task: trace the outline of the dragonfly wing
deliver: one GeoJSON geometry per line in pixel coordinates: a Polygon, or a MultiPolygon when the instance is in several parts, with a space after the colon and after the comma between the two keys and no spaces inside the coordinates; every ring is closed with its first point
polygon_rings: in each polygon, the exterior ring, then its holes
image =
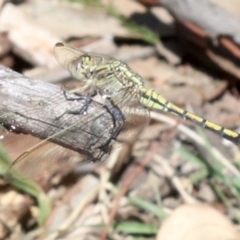
{"type": "Polygon", "coordinates": [[[67,45],[63,43],[57,43],[54,48],[54,53],[56,58],[61,65],[67,69],[68,69],[68,64],[75,61],[76,59],[80,59],[83,55],[91,57],[94,63],[99,64],[106,64],[110,62],[111,61],[115,61],[116,59],[110,56],[103,54],[97,53],[85,52],[77,48],[72,47],[67,45]]]}
{"type": "Polygon", "coordinates": [[[30,178],[36,180],[40,180],[41,177],[48,176],[53,173],[61,169],[65,171],[71,170],[75,165],[84,161],[84,157],[75,151],[64,148],[56,144],[49,142],[44,142],[36,148],[32,148],[25,152],[13,162],[13,166],[8,170],[6,179],[17,171],[21,178],[26,179],[30,178]]]}
{"type": "Polygon", "coordinates": [[[118,137],[117,139],[118,141],[127,142],[131,142],[136,139],[143,129],[148,125],[150,118],[148,109],[147,109],[140,104],[138,100],[133,98],[126,104],[124,104],[121,108],[122,112],[125,117],[125,122],[121,132],[118,137]]]}
{"type": "MultiPolygon", "coordinates": [[[[21,173],[22,178],[30,178],[38,180],[46,174],[53,173],[60,170],[68,171],[72,169],[77,165],[88,162],[93,161],[101,161],[105,160],[109,153],[111,148],[110,147],[113,141],[108,141],[108,148],[103,149],[102,151],[101,146],[105,144],[111,136],[111,132],[109,128],[101,129],[101,131],[94,126],[96,119],[94,118],[86,118],[83,126],[74,130],[76,134],[82,134],[84,138],[81,144],[82,151],[78,152],[70,149],[65,148],[61,146],[45,140],[40,141],[32,147],[31,147],[22,154],[13,162],[13,167],[9,168],[8,175],[14,173],[14,169],[21,173]],[[89,133],[87,133],[87,129],[89,129],[89,133]]],[[[71,130],[70,128],[54,137],[61,138],[68,138],[67,136],[71,130]]],[[[47,140],[52,140],[51,137],[47,140]]],[[[111,126],[111,123],[108,125],[111,126]]]]}
{"type": "MultiPolygon", "coordinates": [[[[74,165],[88,161],[101,161],[105,160],[111,150],[111,146],[113,143],[112,134],[115,126],[111,114],[107,112],[104,105],[98,104],[98,108],[87,107],[84,112],[77,112],[81,105],[76,101],[69,101],[69,105],[67,111],[57,118],[56,117],[51,120],[41,132],[41,136],[48,135],[48,138],[30,148],[17,158],[13,165],[13,168],[17,168],[25,178],[32,178],[43,174],[44,169],[46,169],[53,172],[58,169],[68,169],[74,165]],[[64,145],[70,146],[72,150],[67,149],[49,142],[49,141],[62,142],[63,147],[64,145]],[[68,112],[70,110],[73,112],[68,112]]],[[[25,113],[29,118],[34,117],[37,111],[42,111],[42,109],[32,110],[30,108],[30,111],[25,113]]],[[[44,111],[53,111],[46,106],[45,107],[44,111]]],[[[54,107],[56,108],[60,106],[59,105],[54,107]]]]}

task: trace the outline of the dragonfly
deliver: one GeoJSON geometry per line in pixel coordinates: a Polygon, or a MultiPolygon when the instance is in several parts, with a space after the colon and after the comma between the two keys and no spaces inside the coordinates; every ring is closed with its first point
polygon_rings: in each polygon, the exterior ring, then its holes
{"type": "Polygon", "coordinates": [[[80,91],[85,90],[93,93],[97,91],[101,96],[107,96],[122,110],[125,115],[129,113],[135,113],[136,116],[140,113],[140,115],[149,115],[148,111],[151,110],[169,112],[179,116],[181,118],[192,122],[202,127],[210,130],[238,146],[240,143],[240,137],[239,133],[216,124],[177,106],[166,99],[160,94],[155,91],[144,86],[144,80],[140,75],[136,73],[125,63],[112,57],[101,54],[85,52],[79,49],[67,45],[63,43],[57,43],[54,48],[55,57],[61,65],[65,68],[78,80],[84,82],[84,85],[80,91]]]}

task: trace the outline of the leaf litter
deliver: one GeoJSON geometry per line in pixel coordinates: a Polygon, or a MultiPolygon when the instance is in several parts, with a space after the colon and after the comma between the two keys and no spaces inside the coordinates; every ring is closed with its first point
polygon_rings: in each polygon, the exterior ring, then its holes
{"type": "MultiPolygon", "coordinates": [[[[56,239],[62,237],[66,239],[102,239],[107,239],[104,235],[114,239],[142,239],[170,239],[169,229],[174,230],[177,239],[207,239],[204,222],[205,218],[212,227],[211,234],[220,230],[232,233],[231,237],[239,238],[235,230],[239,225],[239,171],[239,149],[225,142],[206,131],[199,132],[190,124],[171,116],[158,114],[144,130],[141,135],[132,145],[124,146],[122,150],[116,149],[106,162],[86,164],[67,175],[60,172],[53,177],[45,188],[47,196],[52,200],[53,208],[43,228],[35,223],[41,208],[25,194],[1,183],[0,208],[0,239],[13,239],[21,235],[23,239],[56,239]],[[179,224],[185,228],[185,235],[181,238],[183,229],[179,224]],[[225,157],[230,165],[223,165],[225,157]],[[220,229],[218,220],[223,224],[220,229]],[[203,223],[203,229],[197,226],[203,223]]],[[[237,86],[232,88],[231,76],[218,74],[194,62],[192,57],[187,55],[182,48],[173,27],[174,22],[169,22],[169,27],[162,19],[166,18],[166,10],[160,6],[154,7],[160,9],[158,19],[166,28],[159,27],[154,34],[161,36],[162,52],[154,45],[147,42],[145,37],[122,26],[120,19],[110,14],[108,8],[104,8],[110,1],[103,1],[101,8],[70,1],[26,1],[17,5],[6,3],[1,12],[7,11],[7,15],[3,15],[0,21],[0,30],[6,32],[11,45],[5,45],[6,51],[0,50],[11,59],[9,67],[13,68],[21,63],[16,58],[23,59],[33,66],[29,70],[34,70],[44,66],[38,74],[38,78],[42,79],[51,72],[55,77],[54,81],[60,83],[62,76],[53,56],[52,47],[57,40],[68,41],[86,49],[94,45],[94,51],[110,54],[125,61],[146,80],[146,85],[154,89],[171,101],[229,128],[237,128],[239,120],[237,86]],[[175,49],[174,53],[179,58],[177,66],[164,55],[164,49],[171,52],[175,49]],[[16,11],[14,22],[8,17],[16,11]],[[174,48],[167,48],[168,44],[171,40],[174,44],[174,48]],[[18,25],[24,27],[26,35],[18,25]],[[15,53],[10,54],[9,48],[15,53]]],[[[143,22],[148,20],[145,14],[149,12],[145,6],[135,1],[124,1],[121,6],[120,1],[111,0],[111,6],[128,19],[133,19],[136,14],[140,15],[143,22]],[[124,5],[129,3],[127,10],[124,5]]],[[[31,143],[28,137],[12,137],[9,152],[17,152],[17,146],[31,143]]],[[[226,239],[222,233],[222,240],[226,239]]]]}

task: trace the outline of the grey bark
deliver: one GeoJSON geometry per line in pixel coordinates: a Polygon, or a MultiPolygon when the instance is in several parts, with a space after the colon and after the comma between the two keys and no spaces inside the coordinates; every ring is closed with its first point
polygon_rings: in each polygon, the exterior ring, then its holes
{"type": "Polygon", "coordinates": [[[114,122],[112,116],[103,105],[92,100],[87,108],[83,113],[78,112],[86,105],[86,98],[78,99],[75,94],[67,93],[67,99],[64,95],[64,91],[61,87],[41,81],[31,79],[0,65],[0,123],[10,131],[30,134],[41,139],[49,138],[53,142],[81,153],[93,153],[95,149],[99,148],[110,139],[114,126],[114,122]],[[69,98],[75,98],[75,101],[70,101],[69,98]]]}

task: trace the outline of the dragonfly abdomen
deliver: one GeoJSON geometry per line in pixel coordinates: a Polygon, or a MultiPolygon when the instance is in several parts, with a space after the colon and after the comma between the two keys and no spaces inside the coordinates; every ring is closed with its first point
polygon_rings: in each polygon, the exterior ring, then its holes
{"type": "Polygon", "coordinates": [[[204,128],[208,129],[229,140],[237,145],[240,145],[240,135],[236,132],[232,130],[223,127],[198,116],[183,109],[166,100],[166,99],[159,94],[152,90],[143,87],[140,89],[141,93],[140,101],[145,107],[149,108],[173,113],[184,119],[191,121],[204,128]]]}
{"type": "Polygon", "coordinates": [[[185,119],[192,121],[196,123],[200,126],[204,128],[208,129],[229,140],[238,145],[240,144],[240,135],[236,132],[232,130],[225,128],[219,125],[207,120],[196,115],[192,113],[185,111],[185,119]]]}

